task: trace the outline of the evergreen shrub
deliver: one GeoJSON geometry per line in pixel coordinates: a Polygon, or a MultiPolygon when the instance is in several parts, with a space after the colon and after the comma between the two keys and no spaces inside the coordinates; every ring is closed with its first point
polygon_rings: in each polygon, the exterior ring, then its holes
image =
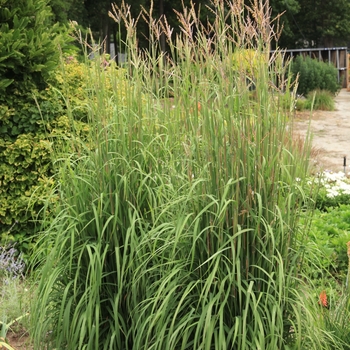
{"type": "MultiPolygon", "coordinates": [[[[47,189],[54,185],[51,179],[52,171],[51,159],[53,140],[58,135],[67,135],[72,128],[71,123],[67,123],[65,102],[57,90],[63,83],[59,75],[61,69],[60,60],[62,54],[71,53],[76,50],[71,44],[72,39],[69,35],[69,29],[53,23],[51,11],[48,0],[0,0],[0,245],[16,241],[20,250],[26,252],[30,246],[30,239],[35,231],[34,220],[42,209],[46,197],[47,189]]],[[[71,86],[77,88],[74,96],[80,101],[84,99],[80,96],[78,86],[82,73],[68,74],[72,79],[71,86]]],[[[73,111],[81,121],[81,109],[77,108],[73,111]]],[[[72,101],[73,106],[78,101],[72,101]]]]}
{"type": "Polygon", "coordinates": [[[37,216],[46,200],[46,190],[53,186],[51,157],[54,135],[68,134],[71,126],[64,122],[64,107],[52,86],[43,91],[31,90],[32,96],[26,92],[10,95],[7,104],[2,103],[0,108],[6,111],[6,114],[1,116],[0,135],[0,242],[4,243],[15,242],[19,243],[20,250],[25,251],[29,248],[28,240],[36,230],[33,221],[37,216]],[[47,118],[44,123],[43,114],[47,118]]]}
{"type": "Polygon", "coordinates": [[[13,0],[0,0],[0,58],[0,83],[1,101],[6,101],[6,95],[20,91],[29,92],[32,88],[44,89],[51,72],[57,67],[60,55],[59,46],[64,49],[70,41],[67,33],[61,29],[58,23],[53,25],[51,21],[51,11],[46,0],[29,0],[25,1],[13,0]]]}
{"type": "MultiPolygon", "coordinates": [[[[19,249],[26,254],[33,244],[33,237],[37,229],[33,221],[40,222],[44,216],[50,216],[54,210],[57,197],[51,195],[49,208],[44,205],[48,203],[48,197],[55,185],[53,178],[54,166],[52,159],[53,151],[63,146],[67,139],[78,138],[86,143],[89,131],[88,116],[94,113],[87,106],[87,101],[92,98],[89,94],[88,81],[96,75],[96,61],[89,64],[81,63],[73,56],[66,56],[52,73],[48,85],[44,90],[32,89],[28,92],[18,92],[8,97],[7,103],[0,104],[0,110],[4,111],[1,117],[0,134],[0,243],[17,242],[19,249]],[[63,97],[62,92],[70,98],[63,97]]],[[[102,69],[115,71],[111,76],[116,77],[115,81],[101,81],[107,92],[111,90],[111,86],[117,84],[120,98],[118,102],[123,103],[126,85],[126,78],[125,71],[121,69],[117,70],[112,62],[102,69]]]]}
{"type": "Polygon", "coordinates": [[[295,79],[299,75],[298,83],[299,81],[297,93],[301,95],[307,95],[310,91],[317,90],[317,89],[330,91],[331,93],[336,94],[341,87],[338,81],[338,77],[337,70],[334,66],[328,63],[324,62],[318,61],[309,57],[304,57],[300,55],[293,60],[291,67],[291,73],[295,79]]]}
{"type": "MultiPolygon", "coordinates": [[[[31,196],[36,193],[38,204],[41,195],[35,190],[39,183],[45,181],[50,174],[48,173],[49,141],[45,141],[44,130],[41,125],[41,117],[33,96],[39,101],[45,101],[48,97],[45,91],[50,74],[57,68],[60,56],[59,45],[64,48],[64,35],[60,35],[58,25],[52,25],[50,19],[51,13],[46,0],[30,0],[26,1],[12,0],[0,0],[0,132],[0,243],[16,240],[23,242],[24,238],[29,232],[33,233],[33,225],[30,221],[31,214],[28,210],[28,206],[31,196]]],[[[49,105],[50,114],[57,109],[49,105]]]]}

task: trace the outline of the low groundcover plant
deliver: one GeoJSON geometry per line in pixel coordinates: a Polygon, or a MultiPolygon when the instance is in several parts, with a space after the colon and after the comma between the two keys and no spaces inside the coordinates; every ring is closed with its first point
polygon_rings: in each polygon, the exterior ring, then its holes
{"type": "Polygon", "coordinates": [[[321,173],[317,174],[313,181],[314,182],[318,183],[319,187],[318,192],[316,199],[316,207],[320,209],[325,209],[331,207],[337,206],[340,204],[350,204],[350,178],[349,180],[350,173],[348,174],[341,171],[337,172],[328,171],[324,171],[321,173]]]}
{"type": "Polygon", "coordinates": [[[8,279],[14,279],[22,276],[25,266],[24,262],[21,255],[17,251],[14,246],[6,247],[0,245],[0,278],[3,280],[8,281],[8,279]]]}
{"type": "Polygon", "coordinates": [[[330,198],[333,198],[342,194],[350,196],[350,183],[349,179],[344,172],[325,172],[321,174],[320,179],[327,192],[327,196],[330,198]]]}
{"type": "Polygon", "coordinates": [[[6,342],[6,336],[12,326],[28,315],[28,313],[21,310],[18,289],[22,279],[25,267],[25,265],[21,255],[14,246],[0,246],[0,285],[1,289],[0,296],[0,345],[6,349],[12,349],[6,342]]]}

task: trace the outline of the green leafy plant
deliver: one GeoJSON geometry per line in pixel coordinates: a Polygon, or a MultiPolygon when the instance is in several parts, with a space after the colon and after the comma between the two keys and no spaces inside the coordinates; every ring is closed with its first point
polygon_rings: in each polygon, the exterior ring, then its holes
{"type": "Polygon", "coordinates": [[[311,183],[316,183],[318,188],[316,192],[315,201],[316,207],[321,210],[326,210],[331,207],[337,207],[340,205],[346,205],[350,204],[350,184],[349,180],[347,176],[344,172],[335,172],[325,171],[317,176],[315,180],[311,183]]]}
{"type": "Polygon", "coordinates": [[[6,102],[6,95],[17,91],[28,92],[35,88],[41,89],[45,88],[51,72],[56,69],[59,59],[60,54],[58,47],[64,48],[70,41],[67,33],[60,33],[59,25],[51,23],[51,13],[46,0],[29,0],[25,2],[16,0],[1,0],[0,22],[1,24],[0,51],[0,57],[2,57],[0,64],[0,75],[1,79],[0,90],[2,93],[1,102],[6,102]]]}
{"type": "Polygon", "coordinates": [[[331,331],[338,340],[338,343],[341,347],[341,349],[350,349],[349,342],[350,342],[349,333],[350,310],[349,289],[350,263],[350,240],[345,244],[343,244],[342,249],[344,252],[347,251],[348,263],[346,277],[343,281],[341,290],[331,302],[327,304],[327,297],[324,291],[325,301],[326,301],[325,306],[322,310],[321,316],[324,323],[325,328],[329,331],[331,331]]]}
{"type": "Polygon", "coordinates": [[[58,24],[54,25],[50,20],[51,13],[46,0],[29,0],[24,2],[15,0],[0,0],[0,55],[1,59],[0,68],[0,179],[0,243],[8,243],[14,241],[18,242],[21,250],[28,251],[30,244],[30,238],[35,231],[34,218],[43,206],[43,200],[46,196],[44,187],[50,187],[50,161],[51,145],[46,136],[46,129],[42,122],[42,115],[39,111],[35,99],[40,104],[48,125],[62,112],[62,105],[56,100],[48,101],[52,95],[47,89],[49,81],[57,68],[62,49],[64,51],[71,40],[67,31],[60,28],[58,24]],[[41,183],[45,185],[39,189],[41,183]]]}
{"type": "Polygon", "coordinates": [[[294,78],[298,77],[298,88],[297,90],[298,94],[306,96],[311,91],[319,89],[322,90],[326,90],[334,94],[338,92],[340,88],[340,84],[338,82],[338,76],[337,69],[332,65],[328,63],[324,62],[318,61],[307,56],[298,55],[294,60],[291,67],[291,73],[294,78]]]}
{"type": "Polygon", "coordinates": [[[349,292],[343,292],[343,294],[332,306],[331,304],[330,310],[324,310],[323,315],[325,326],[326,329],[333,333],[335,337],[337,337],[339,343],[342,349],[346,350],[350,349],[350,340],[349,333],[350,329],[349,324],[350,319],[349,298],[349,292]]]}
{"type": "Polygon", "coordinates": [[[307,239],[304,243],[305,258],[302,270],[304,275],[308,276],[303,287],[305,294],[310,294],[308,312],[318,315],[318,327],[325,330],[328,334],[332,334],[333,341],[337,344],[334,348],[343,349],[349,349],[349,340],[348,336],[349,332],[348,322],[350,314],[349,303],[349,262],[350,252],[349,248],[350,240],[350,216],[348,180],[344,173],[324,172],[312,181],[307,180],[303,185],[307,192],[311,189],[317,193],[315,197],[317,209],[314,213],[307,239]]]}
{"type": "Polygon", "coordinates": [[[334,96],[332,93],[326,90],[320,90],[318,89],[314,91],[310,91],[307,96],[307,98],[304,104],[304,108],[307,109],[312,110],[310,109],[318,110],[333,111],[335,107],[334,96]]]}
{"type": "Polygon", "coordinates": [[[346,250],[343,248],[346,246],[346,242],[350,240],[350,207],[348,206],[341,205],[338,207],[329,209],[327,212],[318,212],[312,222],[310,236],[324,252],[324,255],[323,264],[324,269],[327,270],[340,278],[346,274],[347,270],[347,261],[346,250]]]}
{"type": "Polygon", "coordinates": [[[335,108],[334,95],[326,90],[321,90],[317,89],[308,93],[306,98],[301,97],[296,100],[296,106],[295,106],[298,111],[311,110],[318,110],[333,111],[335,108]]]}

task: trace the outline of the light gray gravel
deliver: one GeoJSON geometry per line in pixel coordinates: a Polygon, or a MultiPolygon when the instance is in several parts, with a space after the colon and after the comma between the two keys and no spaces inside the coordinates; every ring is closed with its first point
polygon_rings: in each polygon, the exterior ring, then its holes
{"type": "Polygon", "coordinates": [[[311,161],[316,170],[344,171],[344,157],[346,157],[346,173],[350,172],[350,92],[346,89],[342,89],[335,99],[335,111],[314,111],[310,121],[310,112],[297,113],[293,121],[293,127],[296,135],[300,135],[301,138],[306,136],[309,126],[312,137],[313,153],[311,161]]]}

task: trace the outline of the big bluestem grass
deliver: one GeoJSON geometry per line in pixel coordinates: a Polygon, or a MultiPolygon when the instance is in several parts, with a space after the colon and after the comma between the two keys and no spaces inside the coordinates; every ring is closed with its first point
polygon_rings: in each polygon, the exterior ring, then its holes
{"type": "Polygon", "coordinates": [[[308,167],[309,147],[294,147],[291,131],[286,127],[290,110],[280,98],[291,82],[284,80],[288,66],[278,50],[270,58],[269,49],[273,34],[269,8],[256,2],[248,9],[240,2],[215,1],[212,5],[213,22],[203,25],[193,7],[177,14],[181,23],[181,33],[174,37],[165,19],[157,21],[144,12],[149,24],[150,50],[139,50],[135,36],[137,20],[132,19],[125,3],[111,14],[126,30],[125,48],[128,59],[124,67],[129,83],[122,85],[115,73],[102,67],[99,58],[95,57],[95,70],[87,69],[91,99],[86,103],[91,132],[88,143],[72,138],[56,155],[58,192],[60,204],[49,228],[40,236],[36,257],[45,257],[40,264],[39,303],[34,304],[33,318],[35,325],[33,332],[37,348],[43,345],[59,349],[274,349],[328,347],[323,344],[325,337],[316,326],[315,316],[307,311],[296,285],[303,254],[298,241],[303,234],[299,221],[307,201],[296,178],[304,178],[308,167]],[[232,63],[233,52],[247,49],[257,52],[252,61],[239,65],[232,63]],[[167,37],[168,53],[160,52],[159,37],[162,33],[167,37]],[[111,89],[107,89],[105,81],[111,81],[111,89]],[[246,11],[252,14],[247,20],[246,11]],[[305,337],[305,325],[309,331],[305,337]]]}

